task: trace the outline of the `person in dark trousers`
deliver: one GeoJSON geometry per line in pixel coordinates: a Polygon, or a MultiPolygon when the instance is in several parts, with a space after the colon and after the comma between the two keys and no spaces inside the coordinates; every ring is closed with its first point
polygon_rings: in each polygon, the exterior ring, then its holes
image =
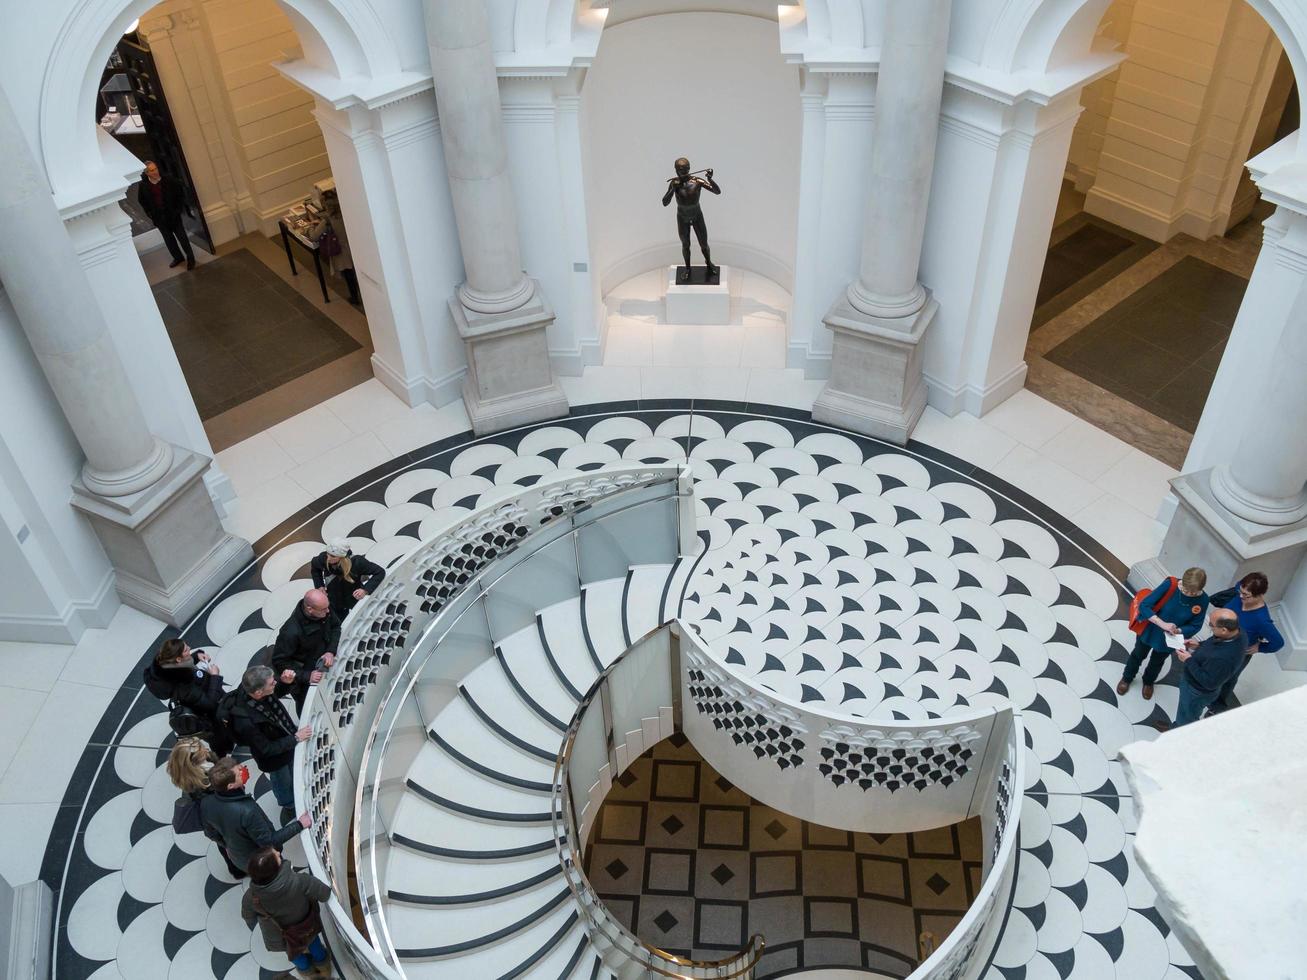
{"type": "Polygon", "coordinates": [[[175,178],[162,174],[154,161],[147,161],[137,188],[138,201],[142,209],[160,232],[167,248],[173,259],[169,268],[177,267],[185,260],[188,270],[195,268],[195,259],[182,217],[184,211],[188,210],[183,187],[175,178]]]}
{"type": "Polygon", "coordinates": [[[1240,628],[1237,613],[1228,609],[1213,609],[1209,617],[1213,635],[1200,642],[1190,638],[1183,649],[1175,654],[1183,664],[1175,723],[1158,720],[1153,726],[1163,732],[1186,725],[1198,720],[1206,709],[1219,694],[1225,684],[1236,676],[1242,664],[1247,646],[1246,636],[1240,628]]]}
{"type": "Polygon", "coordinates": [[[340,636],[340,619],[331,611],[330,602],[326,592],[319,588],[307,591],[304,598],[280,629],[271,657],[272,666],[281,682],[291,686],[291,693],[298,711],[302,711],[308,688],[320,682],[325,671],[333,665],[340,636]]]}
{"type": "Polygon", "coordinates": [[[312,559],[311,572],[315,588],[326,591],[332,613],[343,623],[351,609],[367,595],[373,593],[385,576],[385,569],[361,555],[354,555],[345,539],[337,539],[328,543],[327,548],[312,559]]]}
{"type": "Polygon", "coordinates": [[[252,857],[247,868],[252,883],[242,896],[241,911],[243,919],[251,929],[258,923],[267,950],[284,952],[302,977],[331,976],[331,970],[321,932],[320,903],[327,901],[331,893],[328,885],[307,873],[294,871],[274,847],[261,849],[252,857]]]}
{"type": "Polygon", "coordinates": [[[1247,640],[1247,648],[1243,661],[1234,677],[1225,684],[1208,710],[1214,715],[1233,708],[1232,699],[1238,679],[1256,653],[1275,653],[1284,646],[1284,638],[1275,625],[1266,604],[1265,595],[1269,587],[1268,577],[1262,572],[1251,572],[1240,578],[1235,594],[1223,607],[1234,611],[1238,617],[1239,624],[1247,640]]]}
{"type": "Polygon", "coordinates": [[[225,724],[238,744],[248,746],[257,765],[270,778],[275,798],[284,811],[294,807],[293,776],[293,761],[296,743],[309,739],[312,729],[308,726],[296,728],[280,699],[290,690],[289,685],[278,683],[271,669],[265,666],[256,666],[247,669],[243,675],[240,688],[227,695],[219,709],[219,720],[225,724]]]}
{"type": "Polygon", "coordinates": [[[193,651],[181,638],[171,638],[164,641],[154,659],[143,671],[143,684],[149,692],[164,702],[173,702],[187,707],[209,726],[204,733],[216,757],[228,755],[235,745],[215,717],[218,705],[223,695],[223,681],[218,667],[203,650],[193,651]]]}
{"type": "MultiPolygon", "coordinates": [[[[209,772],[219,758],[200,738],[178,738],[169,755],[166,770],[172,783],[187,797],[202,804],[202,797],[212,794],[213,790],[210,783],[209,772]]],[[[205,827],[205,836],[215,840],[219,853],[227,865],[229,873],[238,880],[247,876],[246,870],[233,863],[222,841],[213,837],[205,827]]]]}
{"type": "Polygon", "coordinates": [[[245,791],[250,777],[249,768],[228,757],[220,760],[209,771],[209,779],[213,792],[200,798],[201,818],[208,833],[222,842],[232,863],[240,867],[248,868],[249,861],[258,851],[266,847],[279,848],[312,824],[307,812],[276,830],[257,801],[245,791]]]}
{"type": "Polygon", "coordinates": [[[1187,639],[1195,635],[1201,627],[1210,600],[1205,593],[1206,573],[1202,568],[1193,567],[1186,570],[1177,583],[1170,579],[1162,582],[1141,602],[1138,612],[1139,619],[1147,624],[1128,657],[1121,679],[1116,688],[1117,695],[1126,695],[1145,655],[1149,658],[1143,677],[1143,698],[1152,699],[1156,681],[1171,652],[1166,641],[1167,635],[1181,635],[1187,639]]]}

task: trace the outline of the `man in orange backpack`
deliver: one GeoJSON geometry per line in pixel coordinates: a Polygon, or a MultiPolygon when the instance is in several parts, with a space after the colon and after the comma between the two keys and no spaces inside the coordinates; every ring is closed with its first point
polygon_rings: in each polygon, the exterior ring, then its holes
{"type": "Polygon", "coordinates": [[[1143,677],[1143,698],[1152,699],[1156,681],[1171,652],[1166,639],[1167,635],[1181,635],[1187,639],[1200,631],[1209,600],[1205,593],[1206,573],[1201,567],[1188,568],[1178,581],[1173,577],[1168,578],[1139,602],[1137,618],[1131,621],[1131,629],[1139,633],[1139,637],[1127,660],[1122,677],[1116,688],[1118,695],[1126,695],[1145,655],[1149,658],[1143,677]]]}

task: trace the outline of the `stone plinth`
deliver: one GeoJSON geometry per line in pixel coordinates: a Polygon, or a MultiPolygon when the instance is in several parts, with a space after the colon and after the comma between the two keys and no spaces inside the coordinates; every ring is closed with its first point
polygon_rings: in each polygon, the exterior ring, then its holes
{"type": "Polygon", "coordinates": [[[923,308],[909,317],[886,319],[870,316],[855,309],[845,298],[841,298],[823,319],[834,335],[830,377],[812,408],[813,419],[904,445],[924,410],[927,397],[921,366],[921,341],[938,308],[938,303],[929,296],[923,308]]]}
{"type": "Polygon", "coordinates": [[[1135,845],[1136,861],[1157,892],[1156,906],[1207,980],[1260,980],[1301,977],[1304,964],[1303,923],[1307,920],[1307,846],[1307,762],[1299,748],[1307,741],[1307,688],[1299,688],[1170,732],[1153,742],[1135,742],[1121,749],[1121,758],[1139,819],[1135,845]]]}
{"type": "Polygon", "coordinates": [[[456,297],[450,300],[450,309],[466,350],[468,370],[463,386],[463,398],[475,433],[481,435],[535,422],[568,415],[569,407],[564,393],[552,374],[545,331],[555,316],[537,285],[532,301],[507,313],[482,314],[466,309],[456,297]]]}
{"type": "Polygon", "coordinates": [[[668,267],[665,298],[665,323],[671,324],[724,325],[730,323],[730,303],[728,271],[727,266],[719,266],[718,283],[682,284],[677,282],[677,265],[668,267]]]}
{"type": "Polygon", "coordinates": [[[180,628],[254,557],[250,543],[224,531],[202,478],[210,463],[206,457],[172,446],[172,463],[164,477],[138,493],[108,498],[91,492],[80,480],[74,483],[72,505],[88,518],[116,571],[117,591],[126,604],[180,628]]]}

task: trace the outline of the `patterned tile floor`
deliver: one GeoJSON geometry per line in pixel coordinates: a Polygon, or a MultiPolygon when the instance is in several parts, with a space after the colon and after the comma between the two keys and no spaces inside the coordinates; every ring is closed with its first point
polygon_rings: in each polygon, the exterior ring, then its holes
{"type": "Polygon", "coordinates": [[[807,823],[753,800],[710,767],[684,736],[676,735],[643,754],[617,781],[601,809],[586,857],[586,874],[612,909],[644,940],[680,955],[714,960],[744,946],[752,933],[764,934],[767,944],[758,977],[771,977],[800,967],[861,965],[890,976],[906,977],[919,962],[919,941],[929,932],[935,947],[945,939],[968,908],[980,884],[982,849],[979,819],[914,835],[850,833],[807,823]]]}
{"type": "MultiPolygon", "coordinates": [[[[397,457],[313,502],[258,542],[259,559],[186,632],[191,645],[208,648],[230,678],[269,640],[307,584],[307,562],[327,538],[347,536],[374,560],[393,564],[453,511],[465,511],[498,486],[526,486],[560,469],[586,469],[620,460],[689,460],[696,476],[704,554],[691,584],[686,613],[740,667],[771,688],[877,717],[921,717],[1008,699],[1023,711],[1028,735],[1027,788],[1015,902],[986,980],[1181,980],[1198,974],[1153,907],[1153,892],[1132,859],[1133,813],[1115,756],[1122,743],[1156,736],[1147,722],[1174,709],[1177,691],[1165,678],[1153,703],[1112,691],[1125,655],[1123,568],[1102,547],[1037,501],[977,467],[917,443],[901,449],[815,425],[805,413],[753,404],[669,401],[590,406],[563,420],[476,441],[467,433],[397,457]]],[[[267,978],[286,965],[246,930],[237,913],[240,892],[203,841],[174,840],[167,823],[174,794],[161,766],[169,739],[161,707],[134,685],[132,674],[117,693],[78,766],[52,834],[41,876],[58,890],[56,977],[73,979],[267,978]]],[[[259,801],[273,808],[263,779],[259,801]]]]}

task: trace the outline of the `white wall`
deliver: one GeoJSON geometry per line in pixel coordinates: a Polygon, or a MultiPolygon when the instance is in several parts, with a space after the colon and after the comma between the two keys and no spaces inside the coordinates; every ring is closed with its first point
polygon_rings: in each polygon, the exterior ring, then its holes
{"type": "Polygon", "coordinates": [[[10,575],[0,600],[0,640],[74,643],[88,626],[106,626],[118,604],[111,569],[99,542],[85,520],[69,504],[72,483],[85,460],[34,356],[7,296],[0,290],[0,391],[4,392],[4,411],[0,413],[0,558],[10,575]]]}
{"type": "MultiPolygon", "coordinates": [[[[800,124],[798,69],[784,63],[779,52],[776,23],[756,17],[698,12],[647,17],[606,28],[583,90],[582,109],[592,259],[604,292],[632,274],[680,260],[674,204],[664,210],[659,202],[676,157],[688,156],[694,169],[713,167],[723,195],[702,195],[714,261],[747,266],[791,288],[795,258],[800,124]]],[[[701,261],[692,235],[692,262],[701,261]]]]}

